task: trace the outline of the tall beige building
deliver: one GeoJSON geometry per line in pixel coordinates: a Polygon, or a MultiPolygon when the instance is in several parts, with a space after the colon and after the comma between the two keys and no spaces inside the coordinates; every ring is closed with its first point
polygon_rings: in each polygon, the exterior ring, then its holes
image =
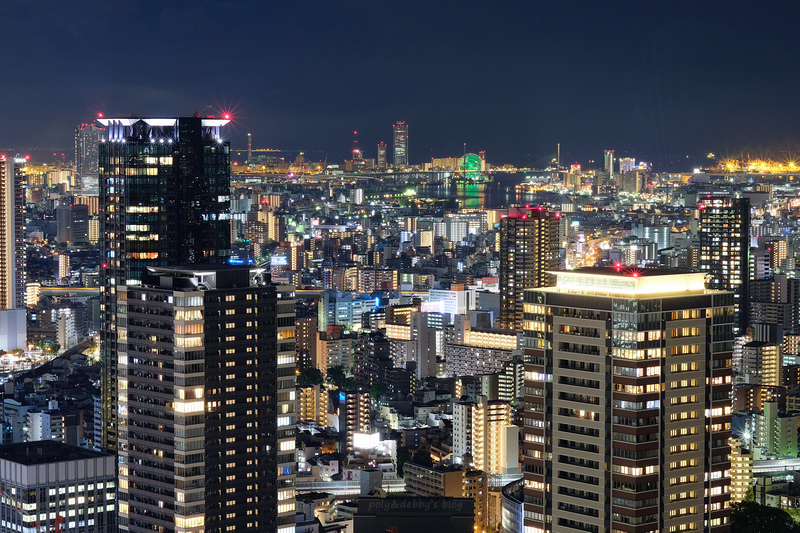
{"type": "Polygon", "coordinates": [[[526,348],[524,434],[525,532],[532,533],[579,531],[642,533],[691,531],[722,532],[730,529],[730,488],[731,360],[734,314],[732,293],[704,289],[704,274],[661,269],[589,268],[557,273],[557,286],[525,291],[524,326],[526,348]]]}
{"type": "Polygon", "coordinates": [[[23,166],[26,160],[17,160],[4,156],[0,156],[0,349],[5,351],[26,347],[26,317],[25,304],[26,294],[24,281],[25,273],[25,257],[23,243],[25,231],[24,220],[23,166]]]}
{"type": "Polygon", "coordinates": [[[24,236],[24,191],[22,186],[23,176],[22,165],[24,161],[16,161],[5,156],[0,156],[0,309],[20,309],[25,307],[24,273],[25,269],[23,244],[24,236]]]}
{"type": "Polygon", "coordinates": [[[453,408],[453,455],[466,462],[465,457],[471,457],[473,466],[490,474],[519,473],[518,447],[519,443],[519,427],[511,424],[511,405],[502,401],[489,401],[486,396],[480,396],[473,402],[457,402],[453,408]]]}

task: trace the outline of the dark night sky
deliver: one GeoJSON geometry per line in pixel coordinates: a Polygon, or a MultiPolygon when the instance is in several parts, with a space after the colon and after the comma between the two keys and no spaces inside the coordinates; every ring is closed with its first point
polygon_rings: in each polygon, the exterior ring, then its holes
{"type": "Polygon", "coordinates": [[[410,124],[410,162],[462,153],[464,141],[470,151],[486,150],[490,162],[542,166],[561,143],[564,162],[600,160],[604,148],[661,163],[661,167],[684,171],[710,151],[721,155],[798,153],[800,58],[797,28],[800,2],[566,1],[333,0],[233,1],[1,0],[0,5],[0,47],[6,64],[0,82],[0,147],[18,149],[55,148],[71,152],[74,127],[102,111],[109,115],[186,116],[209,105],[235,112],[236,120],[229,133],[233,148],[244,148],[246,132],[252,132],[255,146],[327,151],[332,161],[344,158],[356,129],[367,157],[374,157],[377,141],[391,142],[391,123],[403,119],[410,124]]]}

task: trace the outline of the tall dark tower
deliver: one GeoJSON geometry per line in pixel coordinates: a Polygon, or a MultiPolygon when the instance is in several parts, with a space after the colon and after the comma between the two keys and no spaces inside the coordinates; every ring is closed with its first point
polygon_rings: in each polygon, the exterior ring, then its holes
{"type": "Polygon", "coordinates": [[[160,531],[221,533],[230,530],[287,533],[295,531],[295,386],[294,327],[295,303],[286,287],[274,286],[262,269],[203,265],[199,267],[151,268],[139,286],[118,286],[119,426],[119,531],[133,533],[160,531]]]}
{"type": "Polygon", "coordinates": [[[750,203],[748,198],[709,196],[701,199],[698,206],[698,234],[700,241],[699,269],[707,274],[707,289],[730,291],[735,292],[736,314],[735,324],[742,333],[748,327],[749,311],[749,243],[750,203]]]}
{"type": "Polygon", "coordinates": [[[230,245],[230,145],[221,138],[221,129],[229,120],[184,117],[180,118],[111,118],[98,120],[108,130],[99,148],[100,197],[102,262],[101,267],[101,384],[103,425],[102,448],[113,452],[117,447],[117,304],[116,287],[120,285],[139,286],[146,268],[198,263],[221,264],[228,260],[230,245]]]}
{"type": "Polygon", "coordinates": [[[381,171],[385,171],[387,168],[387,146],[385,142],[380,142],[377,146],[377,155],[376,164],[377,170],[381,171]]]}
{"type": "Polygon", "coordinates": [[[393,126],[394,157],[393,161],[395,169],[398,169],[407,167],[409,163],[408,152],[408,125],[403,121],[398,121],[393,126]]]}
{"type": "Polygon", "coordinates": [[[510,208],[507,215],[500,220],[500,309],[499,324],[501,328],[522,331],[523,315],[523,297],[525,289],[549,286],[552,282],[549,272],[559,270],[560,224],[559,214],[538,208],[510,208]]]}

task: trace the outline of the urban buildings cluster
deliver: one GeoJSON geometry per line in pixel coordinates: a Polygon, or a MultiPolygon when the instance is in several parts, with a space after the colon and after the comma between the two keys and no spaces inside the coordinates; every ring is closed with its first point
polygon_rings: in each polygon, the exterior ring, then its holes
{"type": "Polygon", "coordinates": [[[249,146],[237,155],[225,138],[229,119],[195,117],[102,119],[76,128],[74,162],[40,164],[18,157],[0,158],[0,370],[4,371],[0,457],[0,519],[9,530],[154,531],[369,531],[419,527],[432,516],[455,531],[593,532],[730,531],[733,504],[749,498],[775,507],[794,507],[800,415],[800,286],[794,261],[800,254],[798,173],[757,174],[727,166],[689,173],[656,173],[649,164],[605,150],[602,170],[575,165],[534,171],[492,166],[484,153],[440,158],[416,166],[409,157],[408,123],[394,123],[391,166],[383,142],[371,162],[356,142],[352,159],[341,165],[296,154],[293,163],[249,146]],[[503,182],[505,201],[492,204],[492,187],[503,182]]]}

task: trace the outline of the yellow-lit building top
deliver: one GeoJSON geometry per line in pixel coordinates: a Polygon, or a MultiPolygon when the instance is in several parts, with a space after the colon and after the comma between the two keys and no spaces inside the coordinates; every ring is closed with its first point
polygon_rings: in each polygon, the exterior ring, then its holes
{"type": "Polygon", "coordinates": [[[591,267],[568,271],[555,271],[550,273],[556,276],[556,286],[534,289],[543,292],[563,292],[612,297],[643,298],[683,296],[707,293],[704,282],[706,274],[702,272],[688,272],[670,269],[645,269],[623,266],[615,267],[591,267]]]}

